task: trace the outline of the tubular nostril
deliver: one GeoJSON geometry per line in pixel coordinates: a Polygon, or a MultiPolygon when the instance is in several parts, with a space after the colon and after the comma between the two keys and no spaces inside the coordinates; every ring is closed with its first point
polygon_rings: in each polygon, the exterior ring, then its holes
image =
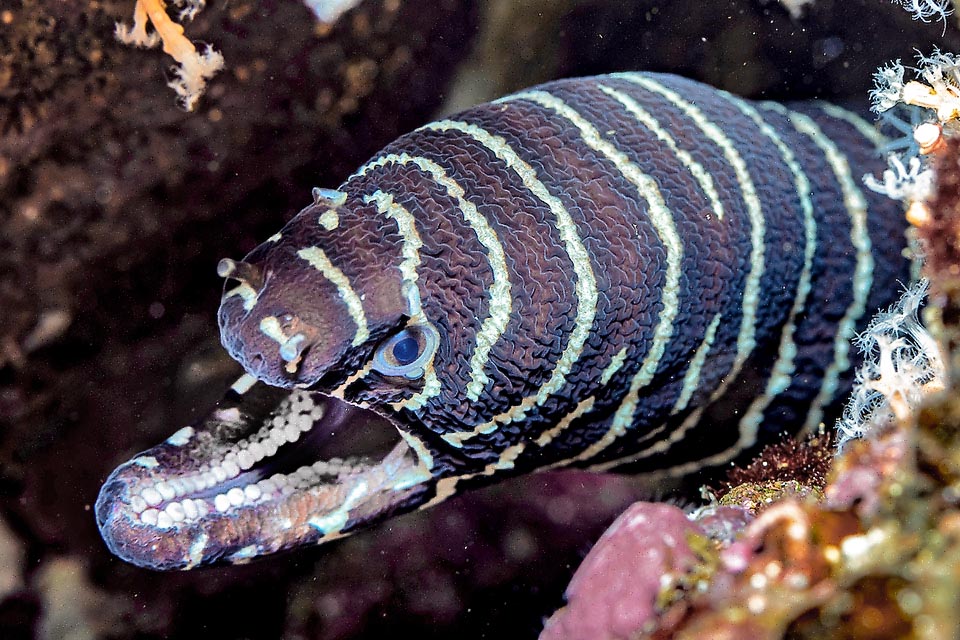
{"type": "Polygon", "coordinates": [[[307,338],[305,334],[301,333],[297,333],[280,346],[279,354],[282,359],[287,362],[294,362],[300,357],[307,346],[307,338]]]}
{"type": "Polygon", "coordinates": [[[258,291],[262,288],[263,282],[262,272],[258,267],[242,261],[238,262],[228,258],[224,258],[217,264],[217,274],[223,278],[232,278],[250,285],[254,290],[258,291]]]}

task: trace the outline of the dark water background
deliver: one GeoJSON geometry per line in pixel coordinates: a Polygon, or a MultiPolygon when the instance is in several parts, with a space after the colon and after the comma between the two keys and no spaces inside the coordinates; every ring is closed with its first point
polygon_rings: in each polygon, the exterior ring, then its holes
{"type": "Polygon", "coordinates": [[[572,473],[546,475],[505,483],[336,543],[251,564],[179,574],[154,574],[112,558],[99,540],[91,510],[99,486],[113,467],[205,412],[239,371],[220,349],[214,317],[221,288],[214,267],[223,256],[241,257],[308,202],[310,186],[334,186],[390,139],[437,116],[547,79],[622,70],[678,72],[749,97],[777,99],[827,97],[864,112],[873,70],[891,58],[913,59],[914,49],[958,51],[960,36],[953,23],[921,24],[886,0],[819,0],[796,20],[777,2],[678,0],[623,2],[596,0],[365,0],[331,26],[320,26],[299,0],[213,0],[186,29],[191,39],[212,43],[227,60],[193,114],[179,110],[166,83],[169,61],[160,52],[124,48],[111,36],[115,20],[130,21],[134,0],[0,0],[0,638],[376,638],[412,632],[423,638],[534,638],[544,617],[561,604],[563,587],[594,539],[639,491],[628,479],[572,473]]]}

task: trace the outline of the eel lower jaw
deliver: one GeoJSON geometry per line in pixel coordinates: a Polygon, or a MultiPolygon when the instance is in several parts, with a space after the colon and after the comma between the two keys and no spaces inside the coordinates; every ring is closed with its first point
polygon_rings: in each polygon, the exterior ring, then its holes
{"type": "Polygon", "coordinates": [[[240,563],[262,555],[332,540],[355,528],[424,502],[433,480],[422,451],[415,450],[387,419],[320,393],[277,389],[258,383],[242,394],[230,392],[209,416],[118,467],[105,482],[96,504],[96,516],[103,538],[112,552],[135,565],[158,570],[187,569],[220,561],[240,563]],[[371,448],[369,436],[378,441],[371,448]]]}

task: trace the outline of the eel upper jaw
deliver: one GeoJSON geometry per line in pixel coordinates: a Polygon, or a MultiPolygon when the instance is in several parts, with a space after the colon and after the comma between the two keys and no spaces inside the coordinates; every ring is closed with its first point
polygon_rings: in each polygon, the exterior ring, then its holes
{"type": "Polygon", "coordinates": [[[267,554],[335,539],[351,530],[427,502],[435,483],[430,452],[415,438],[404,435],[385,418],[317,392],[273,388],[257,382],[241,394],[231,390],[211,414],[117,468],[106,481],[96,502],[97,523],[110,550],[137,566],[160,570],[187,569],[220,561],[238,563],[267,554]],[[342,441],[371,435],[381,441],[374,444],[342,441]]]}

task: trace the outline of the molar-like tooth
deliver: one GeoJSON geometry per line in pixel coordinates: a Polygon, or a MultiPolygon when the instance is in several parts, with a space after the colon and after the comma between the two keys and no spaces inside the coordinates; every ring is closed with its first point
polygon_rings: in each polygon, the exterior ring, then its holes
{"type": "Polygon", "coordinates": [[[294,424],[288,424],[284,429],[284,434],[288,442],[292,443],[296,442],[299,438],[300,432],[299,428],[294,424]]]}
{"type": "Polygon", "coordinates": [[[280,490],[281,496],[285,497],[292,494],[296,491],[296,486],[288,483],[281,487],[280,486],[280,490]]]}
{"type": "Polygon", "coordinates": [[[240,451],[237,456],[240,468],[244,470],[248,470],[253,466],[254,462],[253,457],[248,449],[240,451]]]}
{"type": "Polygon", "coordinates": [[[297,418],[297,426],[301,432],[306,432],[311,430],[313,426],[313,421],[309,413],[301,413],[297,418]]]}
{"type": "Polygon", "coordinates": [[[244,487],[243,491],[247,500],[251,502],[258,500],[261,496],[261,489],[255,484],[251,484],[244,487]]]}
{"type": "Polygon", "coordinates": [[[202,499],[197,499],[193,501],[199,513],[199,517],[202,518],[206,517],[210,512],[210,507],[207,501],[202,499]]]}
{"type": "Polygon", "coordinates": [[[235,506],[239,506],[244,503],[245,497],[243,490],[237,487],[234,487],[229,490],[226,495],[228,500],[231,505],[235,506]]]}
{"type": "Polygon", "coordinates": [[[264,440],[262,444],[266,457],[272,457],[277,453],[278,447],[277,443],[271,438],[269,438],[264,440]]]}
{"type": "Polygon", "coordinates": [[[276,485],[273,480],[268,478],[260,481],[257,484],[263,494],[273,494],[276,490],[276,485]]]}
{"type": "Polygon", "coordinates": [[[183,489],[182,495],[186,495],[198,491],[198,478],[195,476],[187,476],[180,479],[179,478],[179,482],[183,489]]]}
{"type": "Polygon", "coordinates": [[[277,415],[272,418],[271,422],[273,429],[282,429],[285,424],[285,419],[283,415],[277,415]]]}
{"type": "Polygon", "coordinates": [[[248,450],[253,458],[255,463],[261,460],[265,457],[265,453],[263,445],[258,442],[252,442],[248,450]]]}
{"type": "Polygon", "coordinates": [[[217,510],[222,513],[227,511],[230,507],[230,501],[226,494],[218,494],[214,500],[214,505],[217,510]]]}
{"type": "Polygon", "coordinates": [[[159,492],[163,499],[168,501],[172,500],[176,497],[176,493],[172,486],[167,482],[161,482],[155,485],[155,489],[159,492]]]}
{"type": "Polygon", "coordinates": [[[142,496],[138,495],[133,495],[130,500],[130,507],[134,512],[138,514],[142,512],[146,509],[148,505],[146,501],[142,496]]]}
{"type": "Polygon", "coordinates": [[[193,500],[189,499],[182,500],[183,511],[186,518],[192,520],[197,518],[199,514],[198,508],[193,500]]]}
{"type": "Polygon", "coordinates": [[[271,441],[275,443],[277,447],[281,446],[287,442],[286,429],[285,431],[284,423],[278,427],[273,430],[270,435],[271,441]]]}
{"type": "Polygon", "coordinates": [[[302,466],[295,471],[295,475],[302,478],[307,479],[312,479],[314,476],[314,474],[312,466],[302,466]]]}
{"type": "Polygon", "coordinates": [[[151,508],[147,509],[140,514],[140,520],[144,523],[152,526],[156,526],[158,516],[160,512],[157,509],[151,508]]]}
{"type": "Polygon", "coordinates": [[[227,480],[228,476],[227,472],[220,466],[216,466],[212,468],[211,472],[216,480],[216,482],[221,483],[227,480]]]}
{"type": "Polygon", "coordinates": [[[159,492],[153,487],[147,487],[141,491],[141,495],[148,505],[153,506],[159,505],[163,500],[163,498],[159,492]]]}
{"type": "Polygon", "coordinates": [[[202,479],[204,488],[209,488],[214,486],[217,482],[216,477],[212,471],[208,470],[203,474],[202,479]]]}
{"type": "Polygon", "coordinates": [[[178,502],[173,502],[168,504],[164,511],[174,522],[180,522],[186,518],[185,510],[182,504],[178,502]]]}
{"type": "Polygon", "coordinates": [[[167,481],[173,489],[177,497],[181,497],[189,493],[186,482],[186,478],[177,478],[167,481]]]}
{"type": "Polygon", "coordinates": [[[222,467],[229,477],[233,478],[239,475],[242,465],[238,465],[235,459],[225,459],[222,464],[222,467]]]}
{"type": "Polygon", "coordinates": [[[327,462],[321,460],[313,463],[312,467],[315,473],[320,475],[324,475],[328,473],[327,468],[327,462]]]}
{"type": "Polygon", "coordinates": [[[165,511],[158,513],[157,520],[157,528],[169,528],[173,526],[174,522],[170,515],[169,515],[165,511]]]}

